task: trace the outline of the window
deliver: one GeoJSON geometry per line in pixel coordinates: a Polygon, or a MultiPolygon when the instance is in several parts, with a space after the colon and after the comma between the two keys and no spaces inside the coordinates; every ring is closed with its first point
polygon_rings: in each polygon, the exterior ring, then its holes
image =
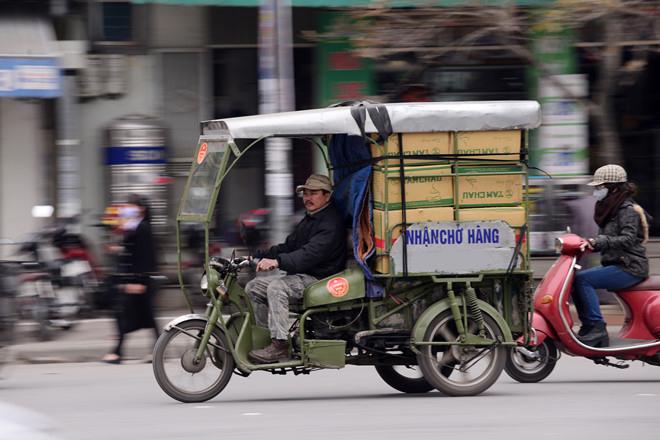
{"type": "Polygon", "coordinates": [[[101,20],[103,41],[131,41],[133,37],[132,32],[132,5],[128,2],[104,2],[102,5],[102,15],[101,20]]]}

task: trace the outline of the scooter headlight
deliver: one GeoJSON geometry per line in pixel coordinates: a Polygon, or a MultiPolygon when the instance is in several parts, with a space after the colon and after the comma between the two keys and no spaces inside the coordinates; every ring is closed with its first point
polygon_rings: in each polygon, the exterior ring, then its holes
{"type": "Polygon", "coordinates": [[[563,240],[559,237],[556,237],[555,240],[554,245],[555,243],[554,248],[556,253],[559,254],[562,252],[564,244],[563,240]]]}

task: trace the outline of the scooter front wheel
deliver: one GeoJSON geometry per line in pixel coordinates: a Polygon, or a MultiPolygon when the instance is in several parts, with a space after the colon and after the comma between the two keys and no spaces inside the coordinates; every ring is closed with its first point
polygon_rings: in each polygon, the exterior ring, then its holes
{"type": "Polygon", "coordinates": [[[165,393],[175,399],[185,403],[202,402],[211,399],[216,396],[224,389],[231,377],[234,367],[234,359],[229,351],[225,336],[218,328],[213,329],[209,342],[202,358],[196,361],[195,356],[199,342],[204,332],[206,322],[201,320],[193,320],[183,322],[162,334],[155,345],[153,357],[153,369],[156,380],[165,393]]]}
{"type": "Polygon", "coordinates": [[[554,369],[556,364],[558,351],[553,340],[547,337],[539,346],[532,349],[524,347],[514,347],[509,350],[505,367],[506,373],[515,380],[521,383],[536,383],[546,378],[554,369]]]}

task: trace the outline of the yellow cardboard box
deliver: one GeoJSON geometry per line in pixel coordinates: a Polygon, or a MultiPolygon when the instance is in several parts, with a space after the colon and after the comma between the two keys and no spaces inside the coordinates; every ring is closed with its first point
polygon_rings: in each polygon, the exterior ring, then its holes
{"type": "Polygon", "coordinates": [[[470,156],[471,162],[475,159],[491,159],[513,161],[520,161],[521,139],[521,130],[502,130],[500,131],[487,131],[457,132],[453,134],[452,141],[456,154],[488,154],[483,156],[470,156]]]}
{"type": "MultiPolygon", "coordinates": [[[[403,215],[402,210],[391,210],[386,212],[378,209],[373,209],[373,217],[376,253],[381,254],[387,250],[386,244],[387,232],[391,230],[390,236],[392,244],[400,235],[403,215]]],[[[454,217],[454,211],[453,207],[438,207],[434,208],[406,209],[406,222],[409,224],[423,222],[453,221],[454,217]]]]}
{"type": "MultiPolygon", "coordinates": [[[[413,166],[404,167],[405,192],[406,208],[449,206],[453,205],[453,184],[451,165],[437,165],[413,166]]],[[[387,203],[388,209],[401,209],[402,203],[399,167],[394,166],[386,169],[379,167],[374,168],[372,185],[374,208],[383,209],[387,203]]]]}
{"type": "MultiPolygon", "coordinates": [[[[453,151],[450,132],[440,132],[428,133],[402,133],[403,155],[444,155],[449,154],[453,151]]],[[[388,139],[386,145],[371,144],[371,153],[372,157],[395,155],[399,155],[399,143],[398,134],[392,134],[388,139]]],[[[405,164],[411,164],[428,162],[428,160],[422,159],[411,159],[405,161],[405,164]]],[[[387,161],[388,165],[399,165],[399,159],[391,159],[387,161]]],[[[445,162],[448,160],[430,159],[433,162],[445,162]]],[[[377,165],[385,164],[385,160],[380,160],[377,165]]]]}
{"type": "Polygon", "coordinates": [[[490,165],[470,166],[456,166],[456,179],[458,198],[457,207],[479,207],[515,205],[522,203],[523,197],[523,185],[524,173],[521,166],[513,165],[490,165]]]}

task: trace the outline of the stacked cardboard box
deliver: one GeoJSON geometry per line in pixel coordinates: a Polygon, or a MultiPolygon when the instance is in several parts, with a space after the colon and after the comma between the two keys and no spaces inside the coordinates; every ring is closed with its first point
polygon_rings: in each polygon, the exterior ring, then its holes
{"type": "MultiPolygon", "coordinates": [[[[436,132],[434,133],[407,133],[401,134],[402,142],[402,151],[404,156],[417,155],[448,155],[453,153],[453,145],[450,132],[436,132]]],[[[389,136],[387,142],[383,144],[371,144],[371,153],[372,157],[392,156],[399,156],[399,134],[394,134],[389,136]]],[[[434,159],[409,159],[405,161],[406,165],[414,164],[443,163],[447,163],[449,158],[441,159],[436,158],[434,159]]],[[[376,164],[379,166],[399,166],[399,159],[383,159],[376,164]]]]}
{"type": "Polygon", "coordinates": [[[523,185],[524,171],[520,165],[455,165],[457,199],[455,205],[459,207],[482,207],[519,205],[523,200],[523,185]]]}
{"type": "MultiPolygon", "coordinates": [[[[526,170],[520,165],[522,138],[520,130],[507,131],[439,133],[409,133],[401,135],[403,155],[440,155],[450,153],[460,155],[452,160],[443,161],[437,158],[406,160],[403,172],[405,181],[406,220],[408,224],[427,221],[434,222],[457,220],[503,220],[517,230],[526,222],[526,211],[523,204],[523,187],[526,170]]],[[[401,173],[398,159],[381,160],[374,168],[372,192],[374,203],[373,215],[376,244],[376,254],[374,270],[381,273],[390,273],[389,250],[393,241],[400,235],[402,218],[401,173]]],[[[385,145],[372,145],[372,157],[399,155],[399,135],[393,134],[385,145]]]]}
{"type": "Polygon", "coordinates": [[[520,160],[521,146],[521,132],[518,130],[507,130],[503,131],[488,131],[466,132],[457,132],[452,134],[452,144],[456,155],[465,155],[463,159],[458,162],[468,162],[473,163],[480,160],[488,159],[492,160],[516,162],[520,160]]]}
{"type": "MultiPolygon", "coordinates": [[[[435,164],[431,165],[404,166],[404,183],[406,208],[415,208],[445,206],[452,206],[454,197],[452,173],[451,165],[445,164],[435,164]]],[[[372,184],[373,192],[374,208],[381,209],[402,209],[401,174],[398,166],[384,167],[374,167],[372,184]]]]}

